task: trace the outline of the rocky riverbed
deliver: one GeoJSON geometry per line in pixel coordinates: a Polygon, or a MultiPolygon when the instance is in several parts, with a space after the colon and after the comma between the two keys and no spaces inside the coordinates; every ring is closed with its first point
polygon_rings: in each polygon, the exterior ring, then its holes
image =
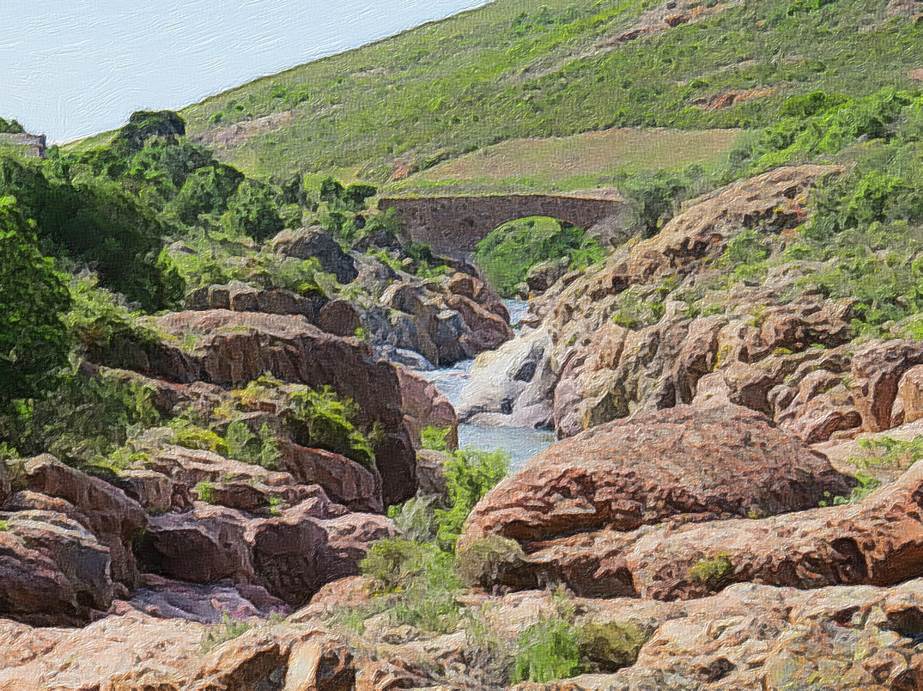
{"type": "MultiPolygon", "coordinates": [[[[459,269],[435,281],[414,281],[377,261],[341,253],[311,230],[277,239],[276,252],[315,252],[365,288],[358,299],[315,299],[235,284],[212,286],[189,297],[188,309],[154,318],[156,337],[91,352],[87,370],[146,386],[163,414],[191,414],[221,431],[231,418],[276,440],[278,455],[271,467],[235,458],[227,443],[203,449],[188,441],[192,428],[149,429],[127,462],[107,474],[70,467],[46,455],[0,465],[0,688],[310,689],[503,688],[538,636],[555,630],[581,664],[565,669],[570,680],[520,684],[520,689],[801,688],[913,689],[923,687],[923,471],[914,442],[923,412],[923,348],[918,341],[885,336],[856,340],[850,332],[851,303],[793,291],[809,266],[769,267],[770,281],[726,290],[720,262],[728,245],[744,229],[763,234],[774,253],[806,215],[803,200],[818,179],[841,172],[830,165],[780,168],[690,202],[656,237],[627,242],[602,265],[565,275],[528,305],[504,303],[471,271],[459,269]],[[514,456],[514,471],[473,506],[450,557],[465,581],[391,587],[359,567],[375,544],[421,528],[393,508],[409,499],[444,510],[449,504],[442,456],[419,449],[421,429],[446,426],[462,446],[502,447],[514,456]],[[355,431],[337,451],[322,447],[304,407],[324,385],[355,401],[355,431]],[[436,616],[406,615],[410,596],[419,596],[436,616]]],[[[408,568],[406,554],[394,553],[394,569],[408,568]]]]}

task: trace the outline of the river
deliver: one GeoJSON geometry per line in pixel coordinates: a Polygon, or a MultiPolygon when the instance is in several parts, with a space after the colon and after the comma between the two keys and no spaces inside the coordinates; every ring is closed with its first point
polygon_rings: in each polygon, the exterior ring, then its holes
{"type": "MultiPolygon", "coordinates": [[[[462,449],[470,448],[489,451],[498,450],[505,451],[510,457],[511,471],[518,470],[532,457],[549,446],[555,439],[552,431],[527,428],[500,427],[468,424],[460,424],[459,429],[459,444],[462,449]]],[[[458,404],[461,392],[469,378],[473,360],[466,360],[449,367],[418,373],[434,384],[441,393],[454,405],[458,404]]],[[[513,300],[503,300],[510,313],[512,326],[518,332],[520,322],[528,310],[528,302],[513,300]]]]}

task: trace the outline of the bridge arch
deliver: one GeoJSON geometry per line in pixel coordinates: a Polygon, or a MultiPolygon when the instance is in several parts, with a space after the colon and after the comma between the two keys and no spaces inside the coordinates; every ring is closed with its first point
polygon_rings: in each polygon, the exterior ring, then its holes
{"type": "Polygon", "coordinates": [[[382,198],[379,202],[379,210],[394,209],[406,239],[427,244],[437,253],[449,256],[463,256],[473,252],[477,243],[497,227],[509,221],[532,216],[547,216],[586,230],[604,219],[616,216],[625,209],[626,202],[614,192],[601,191],[597,193],[575,194],[528,194],[382,198]]]}

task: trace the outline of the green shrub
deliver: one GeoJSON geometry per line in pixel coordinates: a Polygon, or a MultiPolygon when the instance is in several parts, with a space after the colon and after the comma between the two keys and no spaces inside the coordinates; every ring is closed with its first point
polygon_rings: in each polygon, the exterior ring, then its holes
{"type": "Polygon", "coordinates": [[[441,452],[448,452],[448,438],[452,430],[448,427],[437,427],[432,425],[428,425],[421,430],[421,445],[423,449],[431,450],[441,452]]]}
{"type": "Polygon", "coordinates": [[[635,330],[658,323],[665,312],[665,303],[651,295],[643,286],[634,285],[620,293],[616,301],[616,308],[610,317],[613,323],[630,330],[635,330]]]}
{"type": "Polygon", "coordinates": [[[37,164],[20,162],[0,157],[0,195],[14,195],[18,201],[22,215],[35,221],[35,233],[54,255],[92,266],[105,286],[122,293],[129,299],[148,309],[161,309],[176,304],[182,296],[183,285],[167,257],[161,253],[164,237],[172,230],[154,211],[113,181],[104,178],[82,177],[75,181],[49,178],[37,164]]]}
{"type": "Polygon", "coordinates": [[[689,569],[689,576],[695,581],[713,590],[718,588],[723,585],[727,578],[732,575],[734,568],[728,553],[722,552],[711,558],[701,559],[689,569]]]}
{"type": "Polygon", "coordinates": [[[835,496],[825,490],[824,497],[819,503],[820,507],[838,506],[856,503],[864,499],[881,485],[881,481],[871,475],[861,472],[857,472],[855,478],[857,485],[853,488],[848,496],[835,496]]]}
{"type": "Polygon", "coordinates": [[[170,420],[168,424],[173,432],[173,441],[176,445],[195,450],[205,450],[224,455],[228,455],[228,444],[222,437],[212,430],[200,426],[185,418],[180,417],[170,420]]]}
{"type": "Polygon", "coordinates": [[[65,371],[56,381],[54,387],[42,396],[19,402],[8,414],[0,414],[0,436],[25,457],[47,452],[64,462],[76,465],[91,465],[104,459],[121,447],[138,431],[158,424],[161,418],[153,404],[154,393],[153,388],[130,379],[126,380],[104,371],[92,376],[74,369],[65,371]]]}
{"type": "Polygon", "coordinates": [[[461,532],[465,520],[478,501],[507,474],[509,466],[509,458],[504,452],[486,452],[470,450],[462,450],[454,453],[445,465],[444,471],[446,479],[450,508],[436,510],[437,538],[439,542],[445,549],[452,550],[461,532]]]}
{"type": "Polygon", "coordinates": [[[276,436],[266,422],[262,425],[258,434],[254,434],[243,421],[235,420],[228,425],[224,435],[228,456],[233,459],[259,465],[269,470],[278,470],[281,456],[276,436]]]}
{"type": "Polygon", "coordinates": [[[210,504],[214,504],[216,500],[215,492],[216,488],[213,482],[203,481],[196,484],[193,488],[193,493],[197,496],[198,500],[210,504]]]}
{"type": "Polygon", "coordinates": [[[478,243],[475,254],[475,260],[489,282],[501,295],[509,297],[515,294],[517,285],[523,282],[532,267],[543,261],[567,257],[571,260],[570,269],[582,269],[605,258],[603,247],[579,229],[548,218],[536,217],[522,219],[504,224],[494,230],[478,243]]]}
{"type": "Polygon", "coordinates": [[[290,397],[292,419],[303,426],[307,434],[307,442],[311,445],[341,454],[367,467],[373,467],[375,462],[375,454],[373,446],[375,433],[368,435],[357,427],[359,408],[350,398],[342,398],[328,385],[318,389],[303,389],[293,392],[290,397]]]}
{"type": "Polygon", "coordinates": [[[142,313],[132,310],[119,295],[100,287],[96,276],[91,274],[73,278],[70,283],[71,308],[63,319],[74,340],[91,359],[128,367],[134,365],[134,354],[138,347],[159,341],[158,334],[142,321],[142,313]]]}
{"type": "Polygon", "coordinates": [[[458,553],[457,568],[462,581],[470,587],[490,588],[494,585],[502,582],[504,574],[523,565],[525,557],[525,553],[516,541],[496,535],[492,535],[475,541],[458,553]]]}
{"type": "Polygon", "coordinates": [[[388,516],[394,523],[401,535],[407,539],[419,542],[429,542],[436,538],[435,505],[438,497],[430,496],[419,496],[410,499],[399,505],[394,505],[388,508],[388,516]]]}
{"type": "Polygon", "coordinates": [[[211,625],[204,632],[200,644],[201,650],[204,654],[210,651],[224,643],[239,637],[246,633],[252,628],[252,624],[247,622],[233,619],[227,614],[225,614],[220,624],[211,625]]]}
{"type": "Polygon", "coordinates": [[[517,639],[517,651],[513,665],[512,684],[528,681],[543,683],[574,676],[580,671],[580,652],[577,632],[569,622],[561,618],[554,617],[545,619],[527,628],[517,639]]]}
{"type": "Polygon", "coordinates": [[[222,219],[223,223],[230,232],[247,235],[259,241],[271,238],[283,229],[284,225],[279,213],[279,206],[269,186],[247,178],[238,186],[234,195],[228,203],[228,209],[222,219]]]}
{"type": "Polygon", "coordinates": [[[901,440],[887,437],[859,439],[858,443],[861,453],[850,458],[850,462],[858,468],[888,468],[904,470],[923,458],[923,436],[917,436],[910,440],[901,440]]]}
{"type": "Polygon", "coordinates": [[[577,629],[577,636],[580,658],[583,671],[593,673],[611,673],[634,664],[642,647],[649,638],[649,634],[633,623],[612,623],[603,624],[595,623],[585,624],[577,629]]]}
{"type": "Polygon", "coordinates": [[[6,520],[0,520],[0,532],[7,532],[9,529],[9,522],[6,520]]]}
{"type": "Polygon", "coordinates": [[[456,630],[459,621],[461,609],[456,599],[461,584],[455,572],[453,556],[439,549],[436,545],[395,538],[382,540],[374,544],[360,564],[361,572],[372,579],[380,596],[392,596],[389,602],[389,613],[393,623],[410,625],[423,630],[444,633],[456,630]]]}

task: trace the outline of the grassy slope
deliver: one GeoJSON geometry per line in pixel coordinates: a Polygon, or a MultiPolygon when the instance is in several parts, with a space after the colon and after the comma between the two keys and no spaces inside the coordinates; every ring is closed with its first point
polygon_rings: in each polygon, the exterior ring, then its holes
{"type": "Polygon", "coordinates": [[[804,0],[749,0],[709,18],[590,55],[592,45],[633,25],[644,10],[658,5],[650,0],[549,0],[531,5],[527,20],[516,19],[527,5],[517,0],[500,0],[488,6],[369,46],[261,79],[184,110],[193,134],[213,137],[232,125],[272,115],[272,122],[223,150],[222,156],[249,171],[262,174],[310,170],[335,170],[381,180],[388,177],[397,158],[425,168],[443,159],[513,138],[559,136],[616,126],[662,126],[686,128],[754,126],[772,122],[784,96],[820,88],[861,95],[888,84],[908,85],[907,70],[920,65],[921,25],[885,17],[886,0],[835,0],[820,9],[787,11],[811,3],[804,0]],[[772,95],[713,112],[693,105],[693,101],[729,90],[772,86],[772,95]]]}
{"type": "Polygon", "coordinates": [[[619,175],[637,170],[648,171],[669,170],[692,164],[706,165],[720,161],[738,138],[740,130],[689,130],[617,128],[562,137],[513,139],[441,163],[386,188],[388,193],[472,193],[525,192],[536,189],[552,191],[571,191],[617,185],[619,175]]]}

